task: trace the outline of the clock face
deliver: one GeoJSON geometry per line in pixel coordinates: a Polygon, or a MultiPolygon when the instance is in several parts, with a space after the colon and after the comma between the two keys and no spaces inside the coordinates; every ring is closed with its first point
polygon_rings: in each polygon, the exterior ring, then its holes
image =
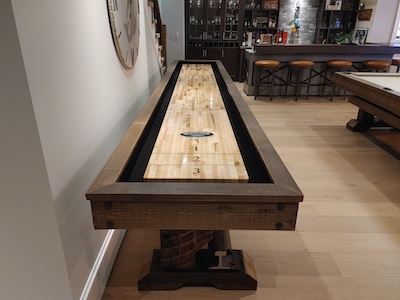
{"type": "Polygon", "coordinates": [[[118,56],[124,68],[129,69],[133,68],[138,54],[139,44],[139,0],[108,0],[108,8],[110,24],[115,47],[118,56]]]}

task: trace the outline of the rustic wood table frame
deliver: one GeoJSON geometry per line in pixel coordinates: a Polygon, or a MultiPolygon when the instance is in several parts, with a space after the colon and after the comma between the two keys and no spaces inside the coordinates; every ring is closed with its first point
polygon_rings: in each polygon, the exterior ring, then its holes
{"type": "Polygon", "coordinates": [[[214,286],[221,289],[256,289],[257,283],[253,264],[250,257],[243,251],[230,249],[228,229],[264,230],[294,230],[296,222],[299,201],[303,200],[303,195],[238,91],[224,67],[219,61],[178,61],[173,63],[129,128],[116,149],[88,191],[87,198],[91,203],[94,227],[98,229],[156,229],[161,231],[161,253],[158,249],[144,259],[138,285],[139,290],[162,290],[175,289],[185,285],[197,285],[214,286]],[[151,144],[163,113],[164,108],[180,69],[183,63],[208,63],[212,65],[241,152],[249,175],[249,182],[175,181],[143,181],[143,174],[151,144]],[[186,248],[184,253],[174,254],[176,248],[186,248]],[[203,246],[207,244],[211,251],[204,252],[203,246]],[[202,267],[198,264],[210,264],[202,267]],[[218,250],[226,251],[221,254],[218,250]]]}

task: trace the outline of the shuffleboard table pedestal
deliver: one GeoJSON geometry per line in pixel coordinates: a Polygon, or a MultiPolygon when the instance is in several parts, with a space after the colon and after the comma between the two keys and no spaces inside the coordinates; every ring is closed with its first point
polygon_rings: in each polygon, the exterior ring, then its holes
{"type": "Polygon", "coordinates": [[[162,249],[155,250],[150,253],[143,259],[138,284],[139,291],[160,290],[175,290],[185,286],[203,286],[214,287],[223,290],[255,290],[257,287],[257,283],[255,271],[252,259],[243,251],[229,249],[226,238],[229,234],[228,232],[218,231],[161,231],[161,241],[162,249]],[[198,239],[205,241],[212,236],[207,249],[198,249],[199,247],[203,248],[202,242],[195,244],[198,239]],[[215,245],[221,246],[226,249],[215,248],[215,245]],[[168,240],[174,240],[177,242],[171,244],[168,240]],[[163,247],[166,241],[168,242],[168,246],[163,247]]]}

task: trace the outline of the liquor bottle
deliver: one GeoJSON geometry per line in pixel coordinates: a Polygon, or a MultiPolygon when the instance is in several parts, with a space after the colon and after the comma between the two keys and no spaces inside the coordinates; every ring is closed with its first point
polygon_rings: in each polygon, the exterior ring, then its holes
{"type": "Polygon", "coordinates": [[[282,44],[283,40],[283,29],[281,28],[278,29],[277,38],[277,42],[278,44],[282,44]]]}

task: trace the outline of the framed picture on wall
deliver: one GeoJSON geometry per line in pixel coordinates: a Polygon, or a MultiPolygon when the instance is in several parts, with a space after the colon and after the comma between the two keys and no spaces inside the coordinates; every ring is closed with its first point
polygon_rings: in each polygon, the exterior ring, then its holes
{"type": "Polygon", "coordinates": [[[352,43],[359,45],[363,45],[365,43],[368,31],[368,28],[357,28],[355,31],[352,43]]]}
{"type": "Polygon", "coordinates": [[[371,17],[372,13],[372,9],[363,9],[365,10],[361,10],[357,11],[357,16],[359,21],[369,21],[371,17]]]}
{"type": "Polygon", "coordinates": [[[278,0],[263,0],[262,3],[262,9],[278,9],[279,7],[278,0]]]}

